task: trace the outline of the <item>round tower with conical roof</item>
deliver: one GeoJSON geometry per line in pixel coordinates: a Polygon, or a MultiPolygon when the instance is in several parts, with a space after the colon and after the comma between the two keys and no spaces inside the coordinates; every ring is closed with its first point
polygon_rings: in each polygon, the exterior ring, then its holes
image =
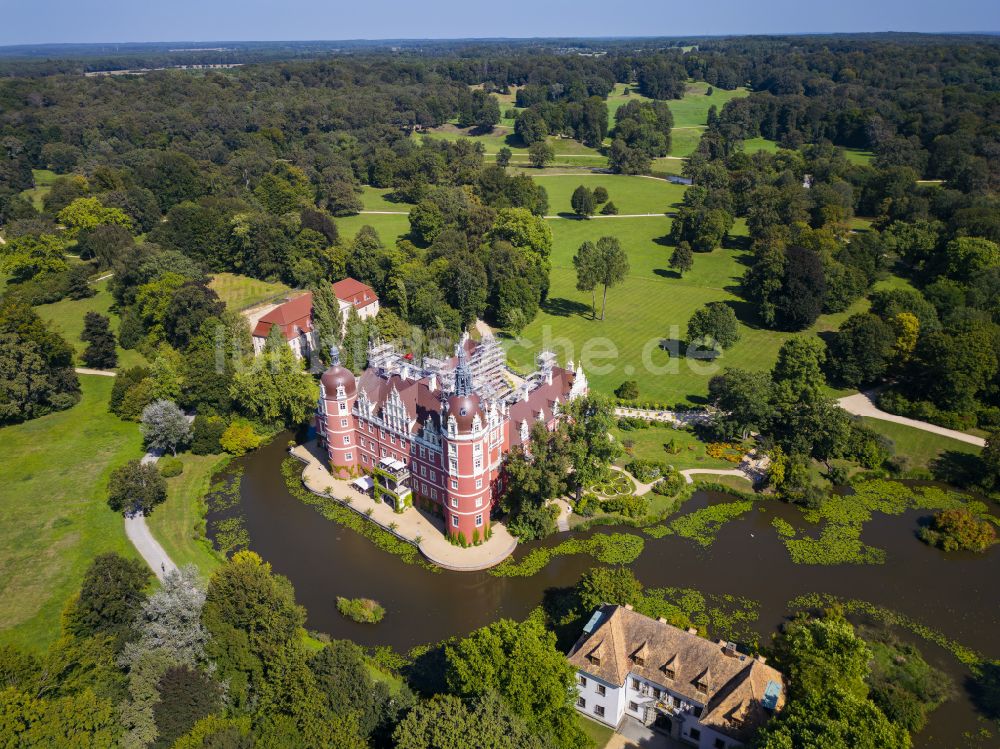
{"type": "Polygon", "coordinates": [[[494,493],[490,436],[498,427],[498,419],[489,417],[496,409],[485,409],[479,395],[473,391],[472,374],[464,348],[459,346],[454,392],[447,398],[443,415],[443,441],[446,476],[444,511],[447,533],[451,536],[461,536],[469,544],[486,539],[490,523],[490,515],[494,493]]]}
{"type": "Polygon", "coordinates": [[[357,383],[352,371],[340,365],[339,350],[336,346],[331,346],[331,365],[322,375],[320,381],[320,394],[317,415],[317,432],[326,447],[332,474],[340,478],[347,478],[356,473],[359,453],[355,441],[355,421],[353,410],[357,395],[357,383]]]}

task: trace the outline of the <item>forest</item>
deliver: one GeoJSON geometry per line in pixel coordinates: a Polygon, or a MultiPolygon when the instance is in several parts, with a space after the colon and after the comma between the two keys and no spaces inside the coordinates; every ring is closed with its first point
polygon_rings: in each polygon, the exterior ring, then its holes
{"type": "MultiPolygon", "coordinates": [[[[117,371],[107,409],[125,422],[141,422],[146,445],[167,452],[240,455],[311,417],[319,387],[277,334],[255,359],[246,320],[217,290],[220,275],[279,289],[313,290],[316,324],[324,340],[342,344],[347,367],[365,369],[368,340],[436,339],[450,345],[482,319],[511,341],[557,308],[550,289],[562,283],[585,295],[578,316],[600,325],[611,292],[640,264],[627,216],[613,220],[626,188],[577,187],[566,210],[552,177],[687,180],[656,220],[667,232],[651,240],[665,276],[680,280],[739,250],[743,267],[732,299],[698,307],[687,336],[727,350],[748,332],[774,334],[775,362],[726,368],[708,382],[702,404],[718,408],[710,439],[735,442],[752,435],[773,460],[768,486],[781,498],[814,509],[849,478],[844,465],[900,477],[907,463],[882,434],[838,408],[831,393],[873,389],[881,409],[986,438],[984,451],[933,476],[987,494],[1000,488],[1000,46],[990,37],[872,35],[665,40],[412,43],[391,51],[362,43],[345,49],[242,47],[225,59],[242,64],[226,70],[160,70],[141,75],[85,76],[85,71],[198,63],[198,58],[156,49],[70,50],[60,59],[10,53],[0,63],[0,428],[70,409],[85,396],[75,366],[117,371]],[[341,319],[328,284],[349,275],[376,290],[383,309],[375,320],[341,319]],[[108,304],[80,320],[80,340],[69,340],[43,320],[49,305],[99,296],[108,304]],[[709,107],[705,125],[676,125],[693,82],[716,92],[746,92],[709,107]],[[566,253],[563,227],[596,225],[604,236],[566,253]],[[692,153],[675,155],[683,130],[697,131],[692,153]],[[495,132],[506,145],[493,155],[483,140],[495,132]],[[600,159],[591,168],[558,156],[600,159]],[[513,162],[511,147],[526,154],[531,165],[513,162]]],[[[0,647],[0,727],[16,736],[10,746],[43,746],[85,735],[87,746],[343,746],[460,747],[474,734],[481,746],[588,747],[571,705],[572,682],[555,635],[585,618],[586,585],[600,585],[601,600],[632,604],[637,585],[603,572],[569,595],[576,609],[535,611],[525,622],[500,621],[465,638],[406,655],[370,652],[309,634],[289,583],[252,552],[239,552],[206,580],[184,571],[155,591],[146,568],[114,555],[98,557],[63,612],[58,642],[43,654],[0,647]],[[527,664],[546,663],[546,677],[531,681],[527,664]]],[[[904,747],[942,697],[924,683],[903,694],[872,669],[871,647],[836,610],[792,622],[770,651],[796,679],[788,710],[760,734],[756,746],[904,747]],[[819,664],[840,657],[851,672],[829,675],[819,664]]],[[[544,500],[581,490],[588,465],[620,452],[607,442],[613,403],[599,399],[598,418],[534,437],[545,466],[521,451],[510,464],[518,483],[502,507],[524,539],[553,532],[544,500]]],[[[166,499],[159,472],[134,460],[108,472],[113,511],[151,510],[166,499]]],[[[959,518],[944,516],[923,535],[943,548],[959,518]]],[[[598,394],[630,403],[640,397],[635,381],[598,394]]],[[[984,703],[1000,705],[989,682],[984,703]]]]}

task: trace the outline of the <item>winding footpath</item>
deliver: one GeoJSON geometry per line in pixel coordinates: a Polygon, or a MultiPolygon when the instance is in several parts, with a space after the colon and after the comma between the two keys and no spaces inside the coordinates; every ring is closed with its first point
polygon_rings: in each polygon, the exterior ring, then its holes
{"type": "MultiPolygon", "coordinates": [[[[149,530],[145,517],[141,512],[125,516],[125,527],[126,535],[161,582],[169,573],[177,570],[177,566],[169,557],[166,552],[149,530]]],[[[141,460],[141,464],[154,464],[160,459],[160,454],[150,450],[141,460]]]]}
{"type": "Polygon", "coordinates": [[[851,414],[868,418],[887,421],[922,430],[969,444],[985,447],[985,439],[959,431],[946,428],[926,422],[900,416],[883,411],[875,405],[871,392],[861,392],[837,400],[840,407],[851,414]]]}

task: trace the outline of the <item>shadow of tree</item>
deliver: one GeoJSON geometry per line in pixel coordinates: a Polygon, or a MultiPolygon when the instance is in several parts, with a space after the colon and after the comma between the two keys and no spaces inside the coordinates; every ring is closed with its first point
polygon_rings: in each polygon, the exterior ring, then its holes
{"type": "Polygon", "coordinates": [[[972,699],[973,703],[984,716],[992,720],[1000,720],[1000,661],[987,661],[979,665],[979,675],[966,679],[965,686],[972,699]]]}
{"type": "Polygon", "coordinates": [[[976,486],[980,477],[984,475],[985,469],[981,458],[977,455],[951,450],[944,452],[930,464],[931,470],[936,479],[956,486],[968,488],[976,486]]]}
{"type": "Polygon", "coordinates": [[[590,317],[592,310],[590,306],[577,301],[561,298],[548,298],[542,305],[542,309],[548,314],[565,317],[576,315],[590,317]]]}
{"type": "Polygon", "coordinates": [[[658,268],[653,271],[656,275],[666,278],[675,279],[679,279],[683,276],[678,272],[673,270],[663,269],[658,268]]]}

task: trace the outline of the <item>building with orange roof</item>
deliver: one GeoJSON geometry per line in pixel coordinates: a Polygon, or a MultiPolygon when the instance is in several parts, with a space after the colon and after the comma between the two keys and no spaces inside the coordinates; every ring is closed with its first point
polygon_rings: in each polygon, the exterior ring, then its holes
{"type": "Polygon", "coordinates": [[[694,629],[685,630],[634,611],[631,606],[603,605],[596,610],[567,656],[571,665],[577,670],[577,710],[616,729],[627,718],[637,720],[698,749],[732,749],[743,746],[764,723],[785,706],[784,676],[761,657],[741,653],[733,643],[702,638],[694,629]]]}
{"type": "MultiPolygon", "coordinates": [[[[252,337],[255,355],[261,352],[273,327],[277,326],[298,358],[309,357],[319,344],[312,319],[312,292],[305,292],[275,307],[260,317],[252,332],[252,337]]],[[[361,320],[377,316],[380,307],[378,297],[371,287],[353,278],[345,278],[331,285],[339,304],[341,316],[345,327],[349,311],[353,306],[361,320]]]]}

